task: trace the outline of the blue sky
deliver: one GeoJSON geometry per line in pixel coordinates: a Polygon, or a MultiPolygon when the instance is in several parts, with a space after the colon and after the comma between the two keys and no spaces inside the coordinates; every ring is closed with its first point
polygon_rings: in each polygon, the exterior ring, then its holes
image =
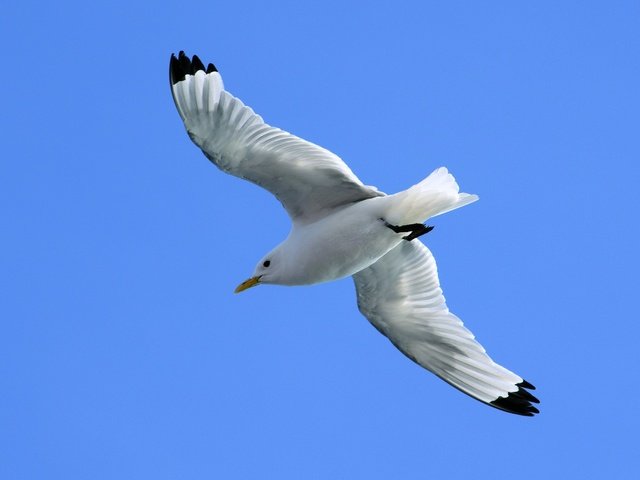
{"type": "Polygon", "coordinates": [[[0,77],[3,94],[0,208],[1,212],[0,477],[10,479],[63,478],[470,478],[627,478],[637,468],[638,326],[637,315],[640,53],[638,2],[490,2],[415,2],[411,3],[331,2],[54,2],[8,1],[0,19],[0,39],[5,48],[0,77]],[[217,171],[189,141],[172,103],[167,76],[169,55],[181,49],[217,64],[228,88],[271,123],[337,152],[365,182],[390,193],[405,189],[441,165],[449,167],[465,191],[478,194],[481,202],[438,218],[426,240],[439,263],[441,281],[449,303],[495,359],[536,385],[542,412],[536,419],[511,416],[473,401],[407,360],[358,313],[351,279],[309,288],[263,287],[235,296],[232,289],[252,272],[255,262],[286,235],[290,224],[279,204],[267,192],[217,171]]]}

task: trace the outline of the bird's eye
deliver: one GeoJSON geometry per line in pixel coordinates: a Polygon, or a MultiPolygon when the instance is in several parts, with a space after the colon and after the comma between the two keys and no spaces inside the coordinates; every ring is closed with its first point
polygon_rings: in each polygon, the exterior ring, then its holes
{"type": "Polygon", "coordinates": [[[263,262],[263,266],[266,268],[269,267],[271,262],[269,261],[271,260],[267,260],[263,262]]]}

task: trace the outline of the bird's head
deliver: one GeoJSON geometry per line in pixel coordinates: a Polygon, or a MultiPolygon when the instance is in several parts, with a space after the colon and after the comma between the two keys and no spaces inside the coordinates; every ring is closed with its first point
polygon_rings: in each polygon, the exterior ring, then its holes
{"type": "Polygon", "coordinates": [[[280,283],[283,269],[282,257],[278,249],[275,249],[263,257],[257,264],[252,277],[242,283],[235,289],[235,293],[239,293],[255,286],[262,284],[269,284],[280,283]]]}

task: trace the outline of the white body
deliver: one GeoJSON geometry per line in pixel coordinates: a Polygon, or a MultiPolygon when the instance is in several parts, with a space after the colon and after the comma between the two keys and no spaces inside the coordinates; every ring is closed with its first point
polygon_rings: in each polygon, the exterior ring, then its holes
{"type": "Polygon", "coordinates": [[[388,212],[389,197],[376,197],[359,202],[341,209],[311,224],[294,225],[288,238],[275,249],[281,251],[286,251],[286,256],[280,256],[286,264],[287,277],[281,278],[276,282],[267,281],[264,283],[276,283],[286,285],[306,285],[330,281],[353,275],[374,263],[401,242],[403,234],[395,233],[385,225],[381,218],[385,218],[388,212]]]}
{"type": "Polygon", "coordinates": [[[476,201],[478,196],[461,193],[455,180],[446,168],[439,168],[421,182],[404,191],[390,196],[384,195],[365,199],[336,209],[314,221],[294,221],[292,230],[288,238],[257,264],[254,276],[262,278],[259,282],[284,285],[306,285],[330,281],[352,275],[372,265],[400,243],[407,233],[395,233],[387,224],[399,226],[424,222],[432,217],[476,201]],[[277,268],[263,268],[263,262],[267,259],[272,260],[277,268]]]}

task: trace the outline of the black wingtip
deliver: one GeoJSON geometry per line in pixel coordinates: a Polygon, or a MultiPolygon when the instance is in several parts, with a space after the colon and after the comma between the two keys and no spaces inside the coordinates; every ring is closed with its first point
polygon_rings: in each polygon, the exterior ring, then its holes
{"type": "Polygon", "coordinates": [[[523,378],[523,381],[517,386],[521,386],[524,388],[531,390],[535,390],[537,388],[525,380],[523,378]]]}
{"type": "Polygon", "coordinates": [[[201,70],[205,71],[205,68],[203,64],[197,55],[192,56],[192,68],[194,73],[197,71],[201,70]]]}
{"type": "Polygon", "coordinates": [[[185,74],[185,75],[189,74],[193,74],[192,69],[192,65],[190,59],[185,55],[184,51],[179,51],[178,61],[181,67],[185,74]]]}
{"type": "Polygon", "coordinates": [[[172,85],[173,85],[185,79],[186,73],[183,69],[181,63],[173,53],[170,60],[170,81],[172,85]]]}
{"type": "Polygon", "coordinates": [[[207,74],[218,71],[213,63],[209,63],[206,69],[204,65],[197,55],[194,55],[191,60],[181,49],[177,57],[173,54],[171,55],[170,64],[170,79],[172,86],[185,79],[186,75],[194,75],[197,71],[202,70],[207,74]]]}
{"type": "Polygon", "coordinates": [[[536,388],[528,382],[524,381],[516,385],[520,388],[515,392],[510,392],[507,397],[501,397],[489,403],[494,406],[507,412],[525,416],[532,416],[539,413],[539,410],[531,403],[540,403],[537,398],[525,389],[532,390],[536,388]]]}

